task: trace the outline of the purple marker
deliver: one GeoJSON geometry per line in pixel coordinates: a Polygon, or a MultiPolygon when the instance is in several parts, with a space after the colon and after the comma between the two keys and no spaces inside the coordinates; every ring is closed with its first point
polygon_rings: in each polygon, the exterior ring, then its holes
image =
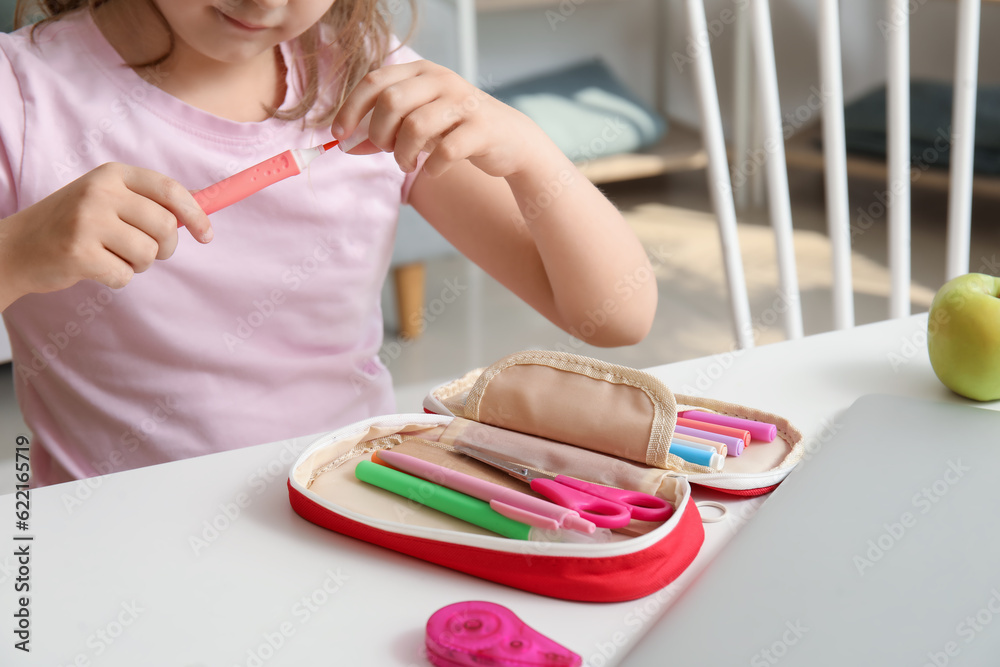
{"type": "Polygon", "coordinates": [[[772,442],[777,434],[777,427],[773,424],[696,410],[687,410],[678,414],[682,417],[698,421],[747,430],[752,438],[766,442],[772,442]]]}
{"type": "Polygon", "coordinates": [[[681,426],[675,426],[674,430],[675,434],[692,436],[721,443],[727,445],[728,456],[739,456],[742,452],[745,446],[744,440],[740,438],[713,433],[689,427],[681,426]]]}

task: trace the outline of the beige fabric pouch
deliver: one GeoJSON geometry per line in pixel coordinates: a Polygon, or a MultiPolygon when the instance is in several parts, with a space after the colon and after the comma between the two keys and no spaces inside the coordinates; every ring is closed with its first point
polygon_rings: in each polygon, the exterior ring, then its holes
{"type": "Polygon", "coordinates": [[[676,404],[673,394],[662,382],[647,373],[581,356],[545,351],[526,351],[508,356],[484,370],[469,393],[464,406],[465,417],[478,422],[533,435],[661,468],[666,468],[670,439],[676,420],[676,404]]]}
{"type": "Polygon", "coordinates": [[[459,417],[439,439],[450,444],[462,441],[482,451],[491,451],[543,472],[556,471],[591,481],[653,493],[664,477],[664,471],[725,491],[749,495],[765,492],[783,479],[804,453],[801,433],[785,419],[774,414],[722,401],[674,394],[661,380],[645,372],[574,354],[551,351],[525,351],[509,355],[490,366],[435,389],[424,405],[430,411],[459,417]],[[726,457],[722,472],[691,463],[669,452],[678,411],[695,408],[775,424],[779,434],[773,443],[753,442],[740,457],[726,457]],[[476,426],[475,422],[535,437],[498,436],[476,426]]]}

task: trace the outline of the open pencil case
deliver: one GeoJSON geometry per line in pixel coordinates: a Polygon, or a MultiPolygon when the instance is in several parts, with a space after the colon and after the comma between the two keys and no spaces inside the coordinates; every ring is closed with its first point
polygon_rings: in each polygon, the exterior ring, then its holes
{"type": "Polygon", "coordinates": [[[375,417],[322,436],[306,448],[290,471],[288,484],[291,506],[304,518],[323,527],[485,579],[553,597],[586,601],[623,601],[648,595],[674,581],[694,559],[704,539],[701,517],[691,497],[691,482],[745,496],[766,493],[783,479],[803,455],[802,435],[783,418],[753,409],[702,398],[675,396],[658,378],[641,371],[567,353],[530,351],[515,354],[435,389],[425,401],[425,411],[438,414],[406,414],[375,417]],[[457,443],[503,456],[533,470],[651,494],[668,501],[674,512],[663,522],[637,521],[612,533],[610,541],[590,543],[533,541],[506,538],[355,479],[354,468],[380,450],[391,449],[530,494],[524,483],[455,451],[457,443]],[[753,443],[738,457],[728,457],[720,473],[670,454],[678,407],[702,409],[776,424],[778,436],[771,444],[753,443]]]}

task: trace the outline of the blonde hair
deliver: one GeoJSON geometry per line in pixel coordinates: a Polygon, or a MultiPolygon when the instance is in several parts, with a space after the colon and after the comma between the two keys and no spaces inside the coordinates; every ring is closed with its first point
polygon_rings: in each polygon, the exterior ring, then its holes
{"type": "MultiPolygon", "coordinates": [[[[336,0],[319,21],[295,40],[293,52],[303,92],[300,102],[291,109],[280,110],[269,108],[270,113],[284,120],[304,120],[309,113],[309,125],[320,126],[330,124],[347,95],[367,73],[378,67],[390,53],[390,38],[392,31],[389,19],[379,6],[379,0],[336,0]],[[321,35],[328,32],[335,36],[332,43],[324,44],[321,35]],[[332,52],[337,55],[331,60],[320,58],[332,52]]],[[[30,31],[34,41],[36,30],[77,10],[86,8],[92,13],[97,8],[114,0],[17,0],[14,18],[15,27],[19,28],[37,19],[30,31]]],[[[173,52],[174,36],[165,18],[152,0],[144,0],[161,20],[170,40],[168,51],[153,61],[128,64],[137,68],[154,66],[165,61],[173,52]]],[[[411,10],[415,18],[415,0],[408,0],[411,10]]]]}

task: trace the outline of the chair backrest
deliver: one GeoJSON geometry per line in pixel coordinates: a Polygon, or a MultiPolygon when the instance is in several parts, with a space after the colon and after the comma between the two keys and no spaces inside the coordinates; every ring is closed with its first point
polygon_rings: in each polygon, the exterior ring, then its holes
{"type": "MultiPolygon", "coordinates": [[[[792,234],[792,219],[770,13],[768,0],[748,0],[738,18],[749,23],[748,33],[737,32],[737,40],[748,39],[752,42],[754,70],[763,134],[768,203],[777,249],[780,296],[785,303],[784,326],[788,339],[804,335],[792,234]]],[[[818,40],[821,90],[827,95],[822,111],[827,215],[832,254],[834,322],[837,329],[854,326],[853,289],[851,271],[851,245],[838,0],[818,0],[818,40]]],[[[890,317],[902,317],[910,313],[910,197],[909,0],[886,0],[886,15],[881,24],[888,43],[887,155],[889,178],[888,188],[889,262],[891,277],[890,317]]],[[[958,39],[952,116],[946,280],[969,271],[973,150],[979,40],[980,0],[958,0],[958,39]]],[[[694,69],[704,140],[709,157],[709,182],[713,206],[717,214],[737,343],[742,348],[753,347],[753,329],[737,234],[735,207],[711,55],[706,48],[695,61],[694,69]]],[[[707,35],[703,0],[686,0],[689,36],[707,35]]],[[[738,81],[737,104],[745,113],[750,104],[738,98],[750,88],[738,81]]]]}

